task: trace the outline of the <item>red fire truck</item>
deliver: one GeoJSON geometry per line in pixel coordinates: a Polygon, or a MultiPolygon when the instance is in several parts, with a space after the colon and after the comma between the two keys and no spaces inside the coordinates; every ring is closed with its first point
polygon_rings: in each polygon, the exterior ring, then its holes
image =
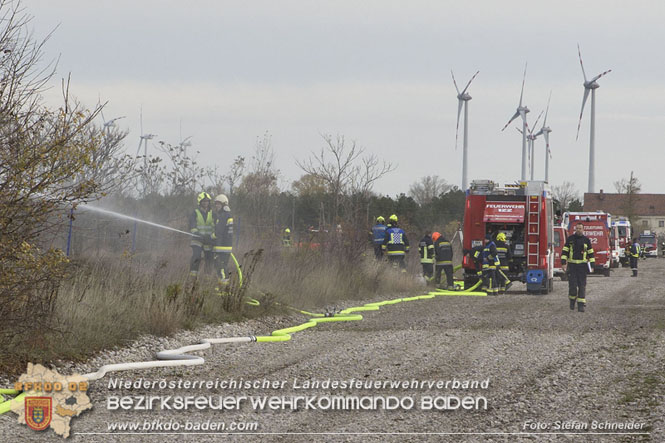
{"type": "Polygon", "coordinates": [[[605,277],[610,277],[610,267],[612,257],[610,247],[610,239],[611,215],[603,212],[566,212],[563,216],[563,222],[567,229],[569,236],[574,234],[575,225],[580,222],[584,225],[584,235],[588,237],[594,250],[595,264],[593,271],[596,273],[602,273],[605,277]]]}
{"type": "Polygon", "coordinates": [[[466,193],[466,200],[463,230],[463,246],[465,255],[463,261],[465,287],[470,287],[479,280],[472,257],[474,249],[482,246],[486,234],[496,235],[501,232],[505,234],[512,257],[506,276],[512,281],[519,281],[526,283],[527,291],[531,293],[547,293],[553,290],[553,210],[551,192],[547,183],[540,181],[528,181],[502,187],[490,180],[474,180],[466,193]]]}

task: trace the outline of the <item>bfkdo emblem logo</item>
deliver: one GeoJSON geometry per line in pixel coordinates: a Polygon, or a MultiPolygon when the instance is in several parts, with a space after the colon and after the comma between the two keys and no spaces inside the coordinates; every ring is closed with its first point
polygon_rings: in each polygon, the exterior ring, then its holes
{"type": "Polygon", "coordinates": [[[52,397],[25,397],[25,420],[27,425],[34,430],[39,431],[46,430],[51,422],[52,414],[52,397]]]}

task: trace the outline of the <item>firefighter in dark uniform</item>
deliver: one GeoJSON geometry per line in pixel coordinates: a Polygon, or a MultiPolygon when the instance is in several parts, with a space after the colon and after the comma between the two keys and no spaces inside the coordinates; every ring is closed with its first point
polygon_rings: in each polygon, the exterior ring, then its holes
{"type": "Polygon", "coordinates": [[[386,230],[386,235],[381,249],[387,254],[389,262],[390,262],[395,266],[399,266],[403,272],[406,272],[405,256],[409,249],[409,243],[406,234],[398,225],[398,217],[394,214],[389,217],[391,227],[386,230]]]}
{"type": "Polygon", "coordinates": [[[507,276],[507,273],[509,269],[509,264],[511,257],[511,253],[506,242],[506,235],[501,231],[496,237],[496,241],[495,243],[500,264],[496,271],[497,276],[498,290],[501,293],[505,293],[512,284],[507,276]]]}
{"type": "Polygon", "coordinates": [[[385,238],[387,228],[385,224],[385,220],[383,216],[378,216],[376,219],[376,224],[372,228],[371,233],[375,256],[376,260],[381,260],[383,256],[382,245],[385,238]]]}
{"type": "Polygon", "coordinates": [[[428,282],[432,280],[434,271],[434,250],[433,237],[427,232],[420,241],[419,244],[419,250],[420,262],[422,266],[422,271],[424,277],[428,282]]]}
{"type": "Polygon", "coordinates": [[[197,197],[197,202],[199,206],[190,214],[189,221],[190,232],[194,235],[190,243],[192,250],[192,256],[190,262],[190,276],[195,277],[198,275],[202,253],[204,254],[205,260],[205,272],[211,272],[213,268],[213,248],[214,218],[213,212],[210,206],[212,200],[209,194],[205,192],[200,192],[197,197]]]}
{"type": "Polygon", "coordinates": [[[498,287],[497,283],[496,270],[500,263],[497,250],[496,245],[492,238],[491,234],[487,234],[485,238],[486,242],[482,252],[482,261],[483,288],[487,293],[489,295],[498,295],[498,287]]]}
{"type": "Polygon", "coordinates": [[[215,258],[215,265],[218,277],[222,283],[228,282],[228,271],[227,267],[232,250],[234,229],[233,222],[233,218],[228,203],[228,199],[224,194],[220,194],[215,199],[215,205],[217,210],[215,220],[215,231],[213,235],[215,243],[213,250],[215,258]]]}
{"type": "Polygon", "coordinates": [[[453,273],[453,251],[451,243],[443,235],[436,231],[432,236],[434,243],[434,247],[436,263],[435,270],[435,281],[437,285],[441,284],[442,271],[445,272],[446,278],[446,283],[445,288],[449,290],[454,290],[453,273]]]}
{"type": "Polygon", "coordinates": [[[575,233],[568,238],[562,250],[561,258],[563,271],[568,273],[570,310],[574,310],[576,300],[579,312],[584,312],[586,303],[585,295],[587,274],[590,270],[590,266],[595,262],[594,251],[589,238],[584,235],[584,227],[582,223],[578,223],[575,227],[575,233]]]}
{"type": "Polygon", "coordinates": [[[640,245],[637,238],[633,238],[632,243],[630,247],[630,256],[629,254],[630,265],[632,272],[632,277],[637,277],[638,271],[638,263],[640,256],[641,250],[640,245]]]}

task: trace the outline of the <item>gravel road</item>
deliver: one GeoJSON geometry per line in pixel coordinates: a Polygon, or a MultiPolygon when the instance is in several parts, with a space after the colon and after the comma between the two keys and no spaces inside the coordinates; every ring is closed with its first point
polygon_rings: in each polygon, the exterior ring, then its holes
{"type": "MultiPolygon", "coordinates": [[[[665,283],[663,279],[664,259],[641,261],[639,278],[630,278],[630,269],[615,269],[611,277],[589,276],[586,313],[579,313],[568,309],[567,283],[556,280],[554,292],[543,296],[527,295],[518,283],[511,293],[495,297],[447,296],[386,306],[377,311],[364,312],[361,322],[323,324],[294,335],[292,340],[284,343],[253,343],[215,346],[210,350],[198,353],[207,359],[204,366],[111,374],[92,384],[89,394],[95,408],[72,421],[72,441],[217,441],[221,440],[310,441],[665,441],[665,283]],[[107,410],[107,400],[113,396],[184,396],[189,395],[211,397],[316,396],[316,409],[280,407],[276,410],[256,411],[246,400],[241,410],[107,410]],[[210,422],[256,424],[255,434],[139,435],[107,434],[109,423],[137,422],[142,426],[148,423],[191,425],[210,422]],[[109,389],[109,379],[135,380],[186,380],[271,382],[284,387],[166,389],[109,389]],[[395,410],[375,409],[347,410],[323,410],[332,396],[343,398],[395,397],[406,404],[395,410]],[[305,382],[327,382],[441,381],[443,386],[308,388],[305,382]],[[439,397],[439,402],[467,397],[475,405],[472,409],[426,410],[421,403],[427,397],[439,397]],[[488,387],[466,388],[451,385],[452,381],[489,381],[488,387]],[[594,429],[624,426],[634,429],[594,429]]],[[[62,373],[94,371],[102,364],[149,359],[155,351],[195,343],[202,338],[269,334],[274,329],[302,323],[307,317],[294,316],[207,327],[168,338],[144,337],[131,347],[107,352],[84,364],[59,367],[62,373]]],[[[0,432],[14,441],[60,441],[51,431],[36,433],[16,423],[16,414],[0,415],[0,432]]],[[[346,305],[363,305],[367,300],[346,305]]]]}

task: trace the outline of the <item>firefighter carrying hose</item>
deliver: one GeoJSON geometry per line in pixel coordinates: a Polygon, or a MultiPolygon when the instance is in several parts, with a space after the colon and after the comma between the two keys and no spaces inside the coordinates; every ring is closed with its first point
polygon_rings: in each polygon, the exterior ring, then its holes
{"type": "Polygon", "coordinates": [[[482,252],[482,261],[483,288],[487,293],[489,295],[498,295],[498,290],[496,272],[498,266],[500,266],[496,245],[493,240],[491,234],[488,233],[485,238],[485,246],[482,252]]]}
{"type": "Polygon", "coordinates": [[[632,269],[632,277],[637,277],[638,271],[638,262],[640,257],[641,249],[637,238],[633,238],[632,243],[630,247],[630,258],[629,256],[631,271],[632,269]]]}
{"type": "Polygon", "coordinates": [[[434,262],[434,256],[435,254],[434,250],[433,237],[427,232],[420,241],[419,244],[419,250],[420,262],[422,266],[422,271],[424,277],[428,282],[432,280],[434,269],[433,270],[434,262]]]}
{"type": "Polygon", "coordinates": [[[214,255],[215,265],[218,277],[222,283],[228,281],[228,271],[227,267],[232,250],[234,229],[233,228],[233,218],[230,211],[228,198],[224,194],[220,194],[215,199],[216,212],[215,223],[215,230],[213,237],[215,244],[213,249],[214,255]]]}
{"type": "Polygon", "coordinates": [[[205,192],[200,192],[197,197],[197,202],[199,206],[190,214],[189,221],[190,232],[194,235],[190,243],[192,250],[192,256],[190,262],[190,276],[195,277],[198,275],[202,252],[206,260],[204,269],[206,273],[211,272],[213,268],[213,236],[215,226],[213,212],[210,206],[211,202],[211,198],[209,194],[205,192]]]}
{"type": "Polygon", "coordinates": [[[441,284],[442,271],[445,272],[446,278],[445,288],[449,290],[454,290],[453,271],[453,252],[451,243],[443,235],[438,232],[433,232],[432,237],[434,244],[435,258],[436,262],[435,281],[437,285],[441,284]]]}
{"type": "Polygon", "coordinates": [[[406,272],[405,256],[409,249],[409,243],[406,234],[398,225],[398,217],[394,214],[389,217],[390,226],[386,231],[386,236],[382,245],[382,250],[387,254],[389,262],[390,262],[395,266],[399,266],[403,272],[406,272]]]}
{"type": "Polygon", "coordinates": [[[584,312],[586,303],[585,294],[587,273],[590,273],[591,264],[595,262],[594,252],[589,238],[584,235],[584,227],[582,223],[575,224],[575,233],[568,238],[562,250],[561,258],[563,271],[568,273],[570,310],[574,310],[576,300],[579,312],[584,312]]]}
{"type": "Polygon", "coordinates": [[[497,280],[499,293],[505,293],[510,287],[512,283],[507,276],[507,272],[509,271],[509,264],[511,257],[511,253],[506,243],[506,235],[501,231],[496,237],[496,247],[500,264],[496,271],[497,280]]]}

